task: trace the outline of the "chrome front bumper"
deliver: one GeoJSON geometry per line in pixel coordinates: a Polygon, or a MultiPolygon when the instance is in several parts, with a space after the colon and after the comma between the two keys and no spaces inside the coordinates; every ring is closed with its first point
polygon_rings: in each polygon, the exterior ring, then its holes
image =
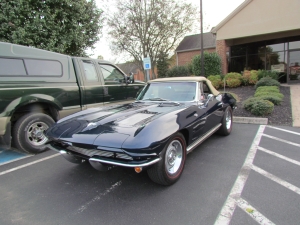
{"type": "MultiPolygon", "coordinates": [[[[148,159],[134,160],[121,160],[117,158],[113,158],[105,157],[97,155],[89,156],[91,155],[81,155],[78,151],[76,152],[70,151],[61,147],[55,145],[55,146],[49,144],[45,145],[50,149],[60,153],[64,158],[70,162],[78,164],[80,164],[87,160],[89,161],[89,162],[95,169],[100,170],[103,168],[99,169],[99,164],[104,164],[110,166],[118,166],[134,168],[135,167],[144,167],[152,165],[156,163],[162,159],[159,156],[153,157],[153,155],[154,154],[148,155],[152,157],[148,159]]],[[[142,154],[143,157],[146,154],[142,154]]],[[[89,150],[84,150],[87,151],[89,150]]],[[[93,151],[95,150],[90,150],[93,151]]]]}

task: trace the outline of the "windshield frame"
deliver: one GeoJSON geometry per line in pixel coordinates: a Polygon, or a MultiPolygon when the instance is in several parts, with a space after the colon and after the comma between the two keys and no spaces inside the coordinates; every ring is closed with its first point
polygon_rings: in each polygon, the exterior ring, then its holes
{"type": "Polygon", "coordinates": [[[136,101],[149,102],[199,102],[200,90],[200,83],[196,81],[167,81],[163,82],[159,81],[161,82],[152,82],[147,84],[141,91],[136,99],[136,101]],[[168,84],[177,83],[195,83],[196,86],[194,87],[196,88],[195,93],[195,97],[193,100],[189,101],[180,101],[176,100],[164,99],[164,98],[159,96],[155,98],[154,97],[152,101],[151,98],[142,99],[140,99],[144,97],[145,93],[149,88],[152,84],[159,84],[166,84],[166,87],[168,84]]]}

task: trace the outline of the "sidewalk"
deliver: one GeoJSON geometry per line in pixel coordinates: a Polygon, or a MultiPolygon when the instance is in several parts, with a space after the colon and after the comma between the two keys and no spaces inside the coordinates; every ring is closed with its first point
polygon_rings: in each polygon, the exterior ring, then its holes
{"type": "Polygon", "coordinates": [[[290,86],[291,104],[292,108],[293,126],[294,127],[300,127],[300,84],[294,84],[290,85],[287,86],[290,86]]]}

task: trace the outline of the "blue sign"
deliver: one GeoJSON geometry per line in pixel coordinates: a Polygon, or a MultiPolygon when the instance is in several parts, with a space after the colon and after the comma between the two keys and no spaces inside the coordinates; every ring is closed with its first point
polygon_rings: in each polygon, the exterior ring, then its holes
{"type": "Polygon", "coordinates": [[[150,70],[151,68],[151,61],[150,57],[145,58],[143,59],[144,69],[146,70],[150,70]]]}

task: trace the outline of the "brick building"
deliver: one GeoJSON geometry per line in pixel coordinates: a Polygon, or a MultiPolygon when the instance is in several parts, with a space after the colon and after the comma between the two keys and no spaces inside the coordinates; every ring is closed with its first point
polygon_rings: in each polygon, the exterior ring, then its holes
{"type": "MultiPolygon", "coordinates": [[[[200,54],[201,52],[201,36],[200,34],[196,34],[194,35],[186,36],[180,43],[176,49],[175,51],[176,55],[176,65],[179,66],[183,66],[189,64],[194,56],[200,54]]],[[[216,39],[215,35],[209,32],[210,33],[203,33],[203,49],[208,52],[215,52],[216,50],[216,39]]]]}

